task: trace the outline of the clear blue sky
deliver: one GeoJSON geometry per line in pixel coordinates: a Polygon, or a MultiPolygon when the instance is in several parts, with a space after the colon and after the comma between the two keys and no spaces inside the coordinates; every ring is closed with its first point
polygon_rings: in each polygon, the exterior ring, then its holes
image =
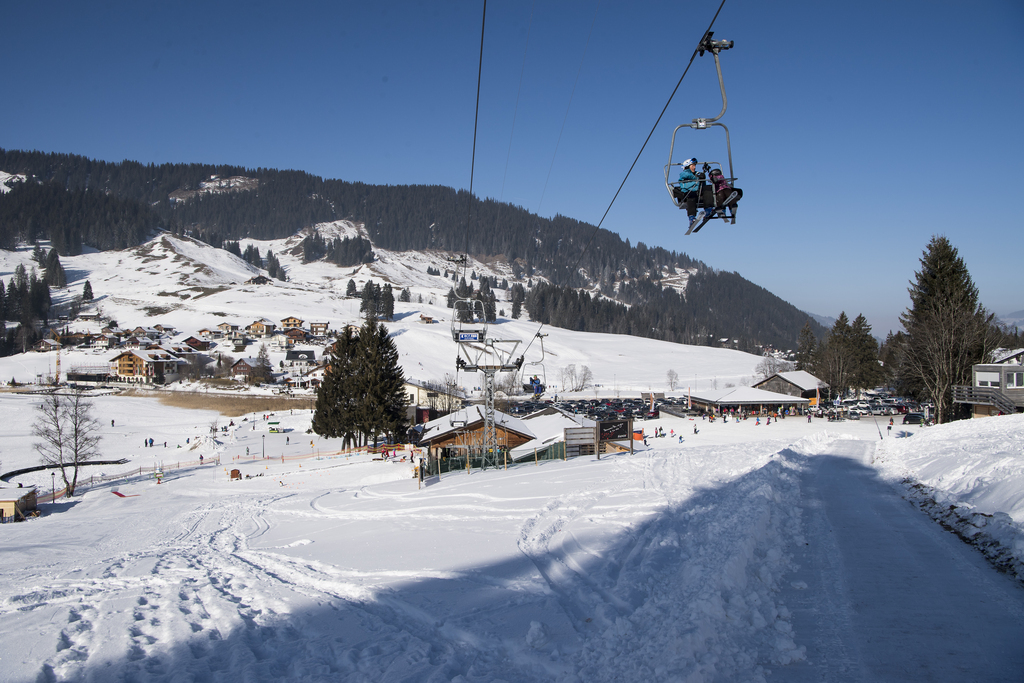
{"type": "MultiPolygon", "coordinates": [[[[1024,308],[1021,207],[1024,100],[1024,4],[1020,0],[813,2],[727,1],[715,27],[716,37],[735,40],[736,47],[723,55],[735,168],[745,195],[736,227],[714,223],[696,236],[683,237],[684,216],[669,201],[662,175],[674,126],[719,112],[720,99],[711,56],[697,59],[603,226],[632,241],[682,251],[719,269],[737,272],[805,310],[828,316],[865,314],[882,337],[909,303],[906,287],[932,234],[945,234],[961,252],[988,308],[1001,315],[1024,308]]],[[[469,186],[482,3],[431,1],[394,3],[4,2],[1,147],[74,153],[112,161],[224,163],[305,170],[322,176],[370,183],[469,186]]],[[[718,2],[556,2],[488,2],[474,191],[549,216],[559,213],[593,223],[598,222],[676,83],[718,2]]],[[[721,132],[681,131],[680,155],[723,160],[721,132]]]]}

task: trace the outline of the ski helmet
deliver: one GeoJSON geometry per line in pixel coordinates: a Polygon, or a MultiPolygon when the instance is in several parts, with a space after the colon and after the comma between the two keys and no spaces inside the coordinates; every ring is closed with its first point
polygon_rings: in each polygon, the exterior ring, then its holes
{"type": "Polygon", "coordinates": [[[683,162],[683,166],[688,167],[692,165],[696,165],[698,163],[696,158],[690,158],[683,162]]]}

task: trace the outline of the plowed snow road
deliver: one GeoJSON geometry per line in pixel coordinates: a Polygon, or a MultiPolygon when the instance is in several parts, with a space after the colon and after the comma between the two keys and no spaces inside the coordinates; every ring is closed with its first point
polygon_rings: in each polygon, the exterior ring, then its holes
{"type": "Polygon", "coordinates": [[[869,466],[875,446],[870,441],[831,442],[826,452],[807,458],[801,483],[805,538],[794,557],[800,568],[788,577],[783,601],[791,608],[797,641],[807,646],[807,661],[773,670],[770,681],[956,681],[1024,681],[1024,590],[1017,582],[993,569],[980,554],[909,504],[869,466]]]}

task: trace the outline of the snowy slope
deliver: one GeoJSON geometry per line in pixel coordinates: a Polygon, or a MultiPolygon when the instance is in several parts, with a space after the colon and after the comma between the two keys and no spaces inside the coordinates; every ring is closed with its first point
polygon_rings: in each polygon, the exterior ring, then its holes
{"type": "MultiPolygon", "coordinates": [[[[277,455],[307,452],[309,412],[276,415],[286,432],[270,435],[263,420],[240,419],[214,443],[205,438],[210,414],[160,407],[154,399],[97,398],[99,416],[117,415],[115,426],[104,429],[104,452],[143,464],[221,455],[224,464],[168,470],[163,485],[145,476],[93,488],[72,504],[42,505],[52,515],[0,529],[7,552],[0,554],[0,580],[7,587],[0,602],[0,648],[5,680],[388,681],[392,680],[517,681],[785,680],[830,666],[871,668],[872,654],[849,651],[838,663],[820,655],[822,634],[806,625],[804,599],[819,589],[794,579],[794,555],[829,546],[802,517],[808,461],[841,451],[843,442],[881,458],[900,452],[904,462],[918,462],[939,443],[936,428],[916,428],[880,442],[874,422],[831,423],[789,418],[770,425],[668,418],[646,424],[671,433],[634,454],[528,464],[509,469],[450,473],[433,486],[418,490],[409,463],[386,463],[359,456],[281,461],[277,455]],[[230,483],[225,464],[255,478],[230,483]],[[265,448],[271,460],[234,460],[265,448]],[[141,448],[145,436],[155,436],[158,448],[141,448]]],[[[1001,460],[1000,447],[1014,430],[991,419],[968,424],[976,460],[1001,460]]],[[[3,395],[0,400],[12,424],[29,424],[33,399],[3,395]]],[[[916,655],[938,647],[924,631],[911,640],[916,655]]],[[[24,426],[6,443],[19,452],[32,440],[24,426]]],[[[313,451],[327,454],[331,444],[313,436],[313,451]]],[[[1024,477],[1006,473],[1010,485],[1024,491],[1024,477]]],[[[872,601],[872,587],[850,599],[872,601]]],[[[1004,672],[1005,661],[986,662],[1004,672]]],[[[916,606],[925,621],[928,605],[916,606]]]]}
{"type": "MultiPolygon", "coordinates": [[[[115,319],[121,327],[172,325],[185,336],[226,321],[243,326],[263,317],[275,322],[293,315],[307,321],[328,321],[335,330],[347,324],[360,324],[359,300],[344,297],[349,278],[361,288],[368,280],[392,284],[397,290],[410,289],[411,303],[395,302],[396,320],[387,325],[398,346],[407,378],[436,381],[453,372],[456,350],[450,330],[450,309],[445,307],[445,295],[453,283],[444,277],[427,275],[427,267],[455,270],[444,253],[421,252],[396,253],[377,249],[375,262],[349,269],[322,262],[301,264],[301,235],[268,242],[242,240],[242,248],[254,243],[263,255],[271,249],[288,272],[290,280],[269,285],[244,285],[259,270],[224,250],[186,238],[163,234],[138,247],[121,251],[93,252],[62,259],[68,278],[68,288],[53,293],[54,302],[60,306],[79,294],[88,279],[97,298],[87,309],[115,319]],[[420,315],[434,318],[434,325],[421,324],[420,315]]],[[[506,313],[493,328],[497,337],[522,340],[518,352],[525,352],[528,371],[544,375],[550,390],[558,391],[561,370],[571,364],[590,366],[602,396],[617,394],[637,396],[640,391],[666,391],[668,369],[678,373],[680,389],[750,384],[760,357],[731,350],[694,347],[618,335],[593,335],[545,327],[544,359],[538,343],[530,343],[541,327],[524,319],[511,321],[507,292],[498,290],[498,307],[506,313]]],[[[0,377],[26,383],[53,373],[53,354],[25,354],[0,360],[0,377]]],[[[0,278],[9,279],[19,263],[31,270],[30,247],[13,252],[0,251],[0,278]]],[[[63,370],[80,365],[97,365],[116,354],[69,350],[62,361],[63,370]]],[[[317,227],[326,238],[356,236],[362,227],[340,221],[317,227]]],[[[504,264],[486,264],[471,259],[467,270],[509,279],[504,264]]],[[[471,392],[482,383],[479,376],[462,374],[459,383],[471,392]]],[[[72,330],[99,332],[96,322],[71,325],[72,330]]],[[[283,353],[270,355],[275,365],[284,357],[283,353]]]]}

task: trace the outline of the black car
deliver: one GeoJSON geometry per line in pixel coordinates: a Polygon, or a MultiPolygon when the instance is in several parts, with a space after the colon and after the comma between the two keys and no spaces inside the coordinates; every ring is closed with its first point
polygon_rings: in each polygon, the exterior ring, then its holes
{"type": "Polygon", "coordinates": [[[908,413],[903,417],[902,424],[925,424],[925,419],[923,414],[919,413],[908,413]]]}

